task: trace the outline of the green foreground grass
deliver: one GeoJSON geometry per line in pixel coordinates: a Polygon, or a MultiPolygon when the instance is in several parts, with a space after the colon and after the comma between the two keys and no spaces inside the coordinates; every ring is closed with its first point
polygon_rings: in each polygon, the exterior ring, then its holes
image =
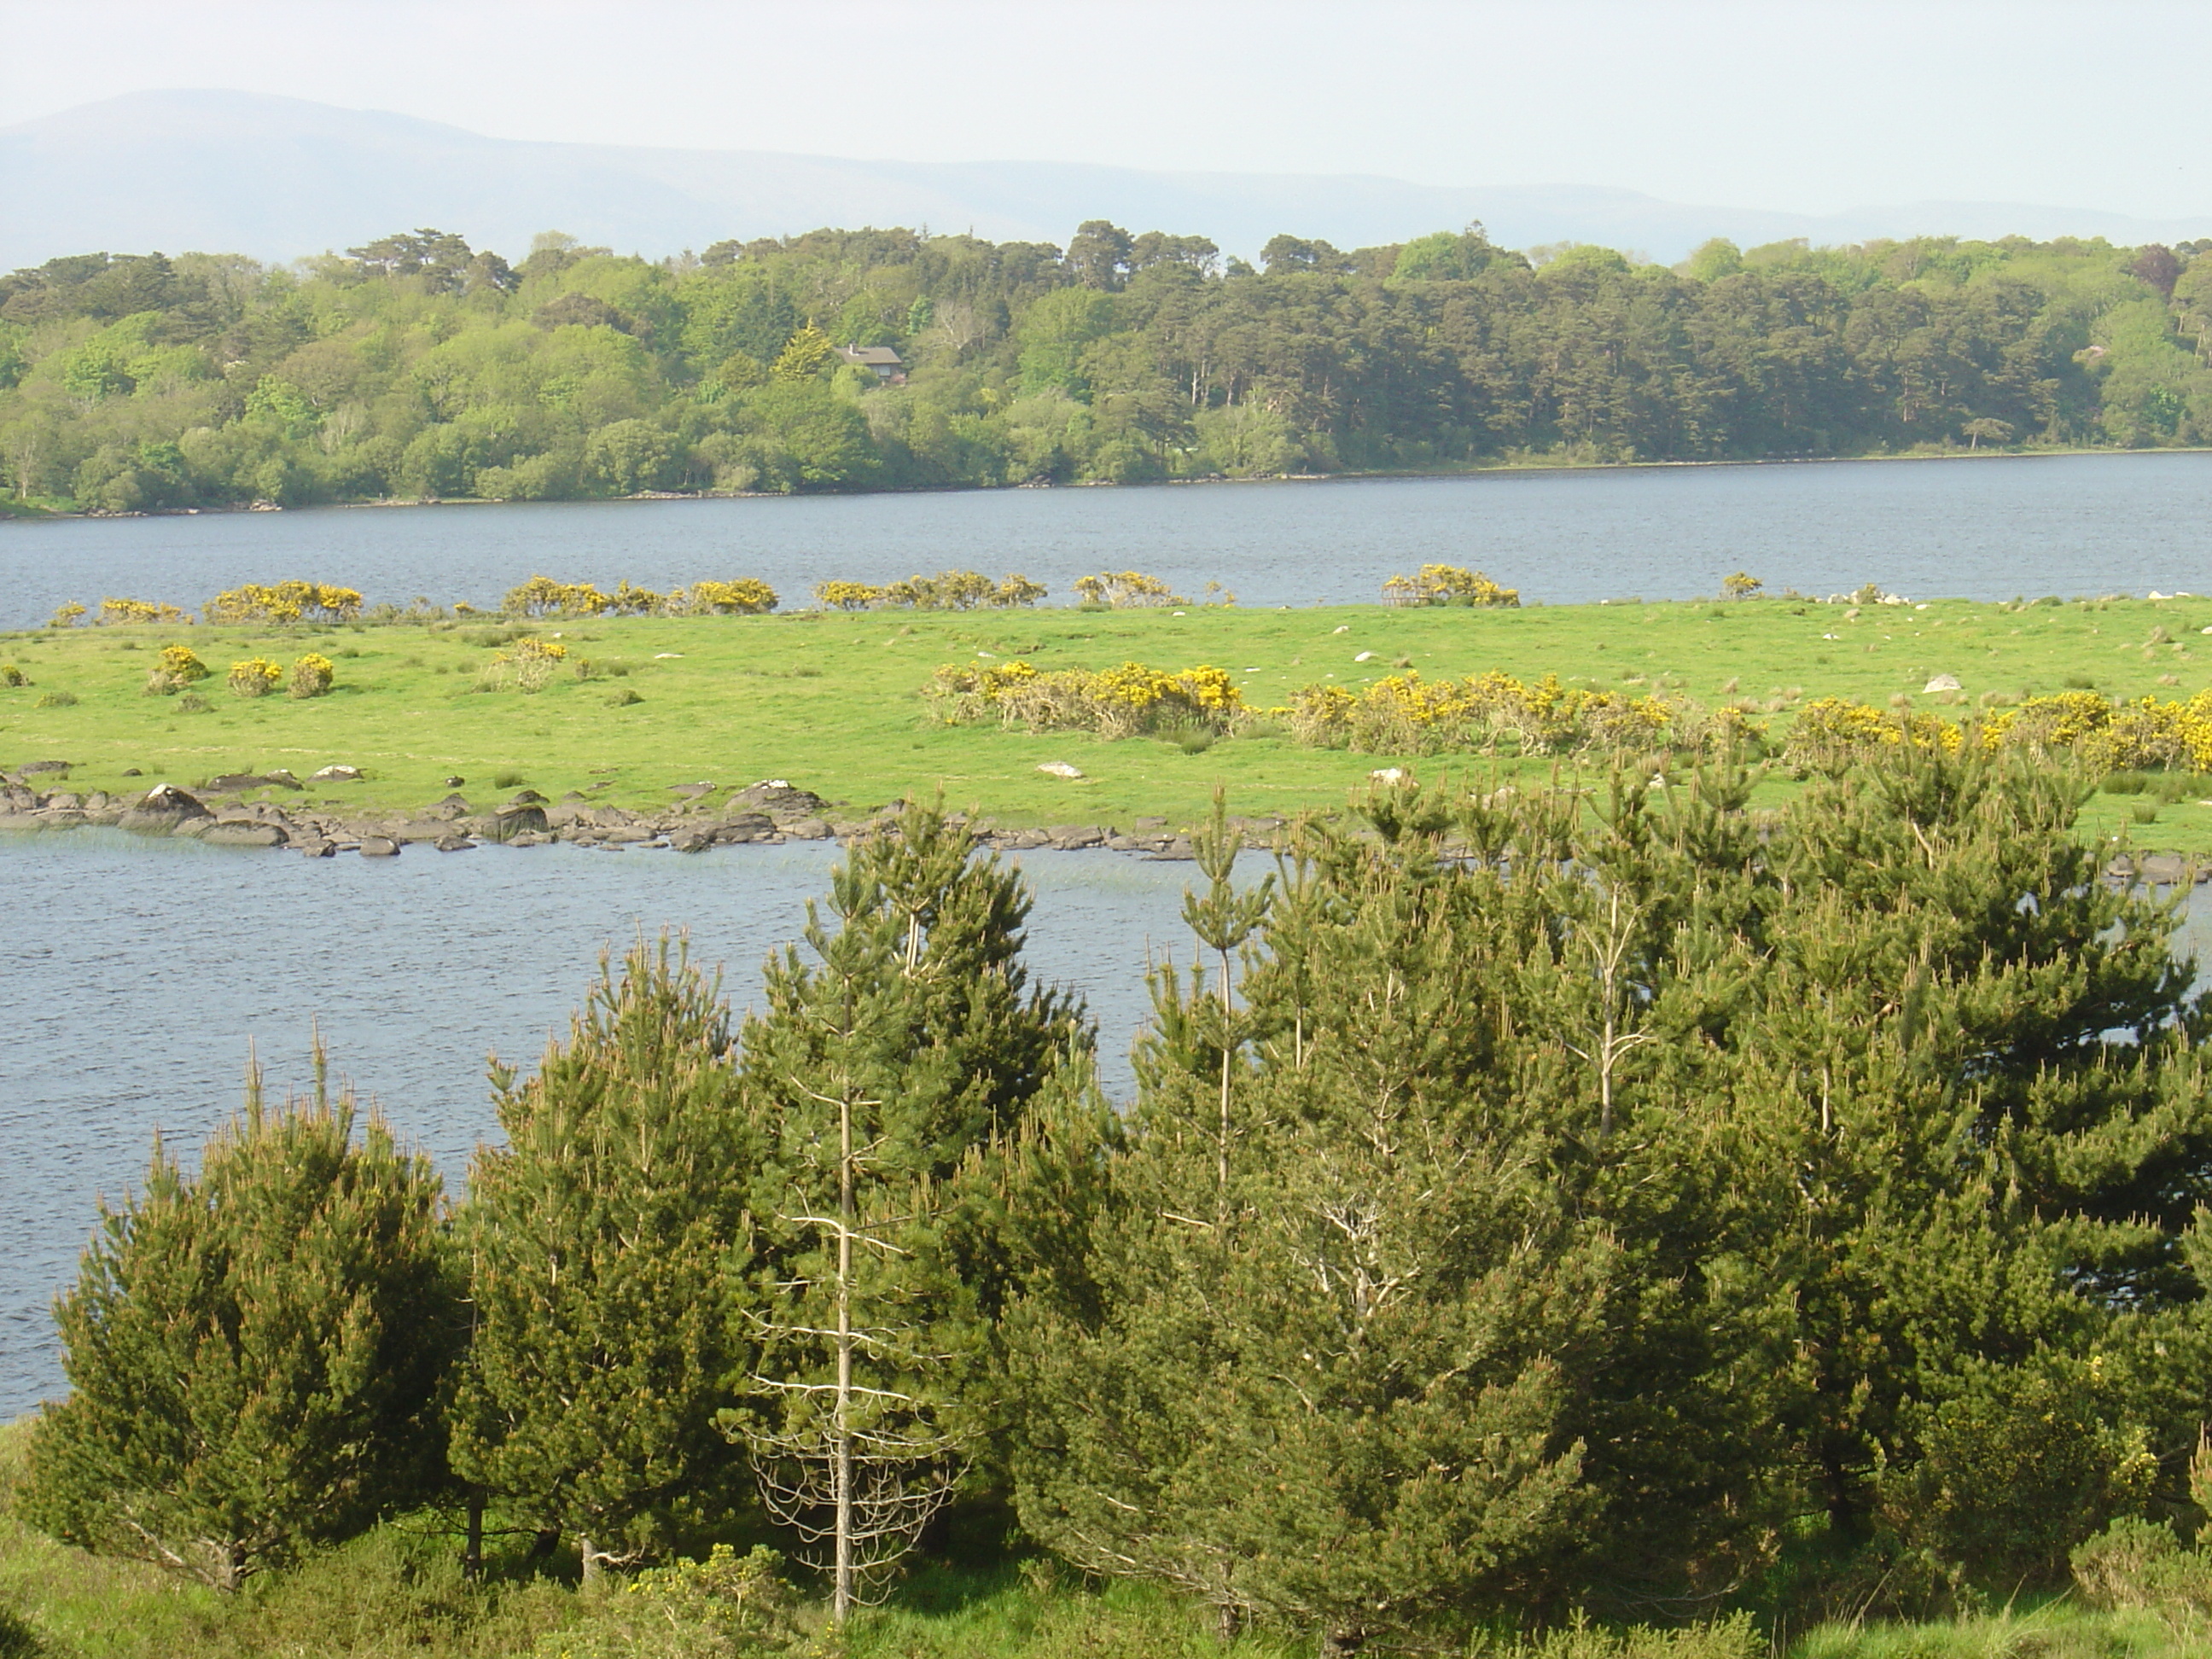
{"type": "MultiPolygon", "coordinates": [[[[775,1653],[701,1644],[697,1632],[630,1619],[609,1630],[573,1578],[573,1560],[540,1570],[494,1549],[483,1582],[467,1583],[459,1570],[459,1539],[433,1516],[404,1518],[227,1597],[141,1563],[95,1557],[33,1533],[11,1514],[10,1498],[21,1477],[30,1420],[0,1426],[0,1659],[467,1659],[620,1654],[629,1659],[706,1659],[718,1652],[775,1653]]],[[[1206,1610],[1145,1586],[1090,1584],[1042,1558],[986,1567],[930,1567],[910,1577],[887,1606],[860,1614],[841,1640],[831,1639],[819,1604],[799,1607],[789,1659],[1309,1659],[1309,1644],[1249,1632],[1224,1649],[1206,1610]]],[[[1805,1627],[1784,1617],[1755,1631],[1640,1632],[1595,1628],[1558,1632],[1524,1648],[1505,1636],[1454,1650],[1492,1659],[1524,1651],[1533,1659],[2182,1659],[2212,1650],[2212,1631],[2147,1612],[2095,1613],[2063,1598],[1979,1617],[1929,1623],[1831,1622],[1805,1627]]]]}
{"type": "MultiPolygon", "coordinates": [[[[1493,611],[1344,607],[1114,611],[793,613],[758,617],[602,618],[532,625],[593,665],[589,679],[564,673],[536,695],[473,689],[511,629],[478,623],[240,628],[84,628],[0,635],[0,665],[15,663],[33,684],[0,690],[0,766],[52,758],[72,762],[71,788],[117,792],[234,772],[355,764],[369,778],[319,793],[334,806],[402,807],[438,799],[453,775],[482,791],[516,778],[554,798],[574,788],[629,807],[664,805],[676,784],[781,777],[857,811],[942,788],[948,801],[1012,825],[1196,821],[1218,783],[1246,816],[1337,807],[1377,767],[1407,764],[1425,778],[1553,771],[1553,761],[1375,755],[1302,747],[1285,736],[1238,736],[1193,753],[1173,743],[933,724],[919,690],[939,665],[1024,657],[1042,668],[1100,667],[1132,659],[1171,671],[1207,662],[1236,674],[1254,706],[1280,704],[1299,685],[1328,680],[1355,689],[1406,664],[1431,679],[1492,670],[1596,687],[1668,691],[1707,703],[1749,697],[1778,738],[1804,701],[1829,694],[1886,706],[1897,696],[1954,719],[1985,692],[2014,698],[2087,686],[2110,696],[2183,698],[2212,682],[2212,599],[2096,600],[2009,608],[1966,601],[1863,608],[1765,599],[1733,603],[1615,604],[1493,611]],[[257,654],[284,662],[311,650],[336,660],[337,688],[319,700],[238,699],[223,688],[229,664],[257,654]],[[141,691],[155,652],[187,642],[213,670],[201,713],[141,691]],[[1965,687],[1954,705],[1922,695],[1927,679],[1948,672],[1965,687]],[[1036,769],[1051,760],[1072,761],[1085,777],[1062,781],[1036,769]]],[[[2185,852],[2212,851],[2212,811],[2190,783],[2185,799],[2100,796],[2084,815],[2082,833],[2185,852]]],[[[1778,773],[1762,788],[1773,805],[1792,787],[1778,773]]]]}

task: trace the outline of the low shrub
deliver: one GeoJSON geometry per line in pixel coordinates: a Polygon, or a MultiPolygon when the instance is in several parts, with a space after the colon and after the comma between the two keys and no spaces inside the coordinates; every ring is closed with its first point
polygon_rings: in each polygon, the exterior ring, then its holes
{"type": "Polygon", "coordinates": [[[477,690],[489,691],[513,689],[529,695],[540,691],[569,656],[568,647],[562,641],[528,636],[514,641],[511,651],[501,653],[480,674],[477,690]]]}
{"type": "Polygon", "coordinates": [[[301,656],[294,664],[289,678],[288,695],[294,699],[306,699],[324,696],[331,690],[334,683],[334,665],[328,658],[312,653],[301,656]]]}
{"type": "Polygon", "coordinates": [[[625,686],[618,689],[608,696],[605,700],[608,706],[617,708],[634,706],[645,701],[635,689],[625,686]]]}
{"type": "Polygon", "coordinates": [[[29,687],[33,683],[23,671],[15,663],[0,663],[0,687],[11,688],[29,687]]]}
{"type": "Polygon", "coordinates": [[[212,706],[207,699],[196,693],[187,693],[179,698],[175,707],[178,713],[193,714],[207,712],[212,706]]]}
{"type": "MultiPolygon", "coordinates": [[[[689,614],[764,614],[776,610],[780,596],[765,581],[749,578],[730,581],[701,580],[693,583],[684,606],[689,614]]],[[[684,594],[681,588],[670,596],[672,603],[684,594]]]]}
{"type": "Polygon", "coordinates": [[[1439,563],[1426,563],[1413,578],[1395,574],[1382,584],[1386,604],[1401,606],[1459,606],[1485,608],[1518,608],[1520,602],[1519,590],[1504,587],[1482,573],[1439,563]]]}
{"type": "Polygon", "coordinates": [[[716,1544],[706,1562],[684,1559],[641,1571],[611,1592],[586,1601],[581,1620],[540,1637],[532,1659],[723,1659],[789,1655],[808,1650],[796,1618],[799,1598],[779,1575],[782,1558],[763,1546],[739,1558],[728,1544],[716,1544]]]}
{"type": "Polygon", "coordinates": [[[1077,580],[1073,587],[1084,604],[1112,609],[1151,608],[1187,605],[1188,601],[1158,579],[1133,570],[1117,573],[1104,572],[1077,580]]]}
{"type": "Polygon", "coordinates": [[[351,588],[291,579],[271,585],[247,584],[218,593],[205,603],[202,616],[209,623],[293,623],[303,620],[350,621],[359,616],[363,602],[362,593],[351,588]]]}
{"type": "MultiPolygon", "coordinates": [[[[2093,773],[2107,775],[2107,792],[2122,795],[2166,790],[2132,774],[2212,771],[2212,690],[2183,701],[2109,700],[2092,691],[2075,689],[1990,710],[1972,730],[1984,750],[2017,750],[2042,763],[2071,758],[2093,773]]],[[[1971,728],[1909,709],[1887,710],[1829,696],[1806,704],[1790,731],[1784,757],[1798,773],[1839,771],[1870,754],[1910,744],[1957,752],[1971,728]]]]}
{"type": "Polygon", "coordinates": [[[101,625],[134,625],[153,623],[188,623],[191,619],[189,613],[166,603],[112,597],[103,599],[97,618],[101,625]]]}
{"type": "Polygon", "coordinates": [[[827,608],[851,611],[866,610],[883,599],[885,590],[872,585],[832,579],[817,584],[811,592],[817,603],[827,608]]]}
{"type": "Polygon", "coordinates": [[[929,576],[916,575],[883,588],[872,604],[880,608],[966,611],[981,608],[1008,609],[1033,605],[1047,595],[1047,587],[1016,573],[996,583],[979,572],[952,570],[929,576]]]}
{"type": "Polygon", "coordinates": [[[58,629],[74,627],[88,614],[87,608],[80,603],[70,601],[58,607],[49,620],[47,627],[58,629]]]}
{"type": "Polygon", "coordinates": [[[42,708],[75,707],[79,700],[72,692],[58,690],[43,693],[37,701],[35,707],[42,708]]]}
{"type": "Polygon", "coordinates": [[[283,681],[284,671],[279,664],[258,656],[232,664],[228,678],[228,688],[235,696],[249,698],[258,698],[276,689],[283,681]]]}
{"type": "Polygon", "coordinates": [[[520,787],[527,783],[527,778],[522,772],[511,769],[504,769],[495,772],[491,781],[493,787],[501,789],[520,787]]]}
{"type": "Polygon", "coordinates": [[[939,669],[924,691],[946,724],[990,718],[1034,731],[1078,730],[1111,738],[1167,730],[1224,732],[1245,709],[1239,687],[1224,670],[1203,665],[1172,674],[1131,661],[1099,672],[1077,669],[1044,672],[1018,659],[978,671],[954,665],[939,669]]]}
{"type": "Polygon", "coordinates": [[[590,583],[563,584],[541,575],[535,575],[507,592],[500,608],[508,615],[524,617],[579,617],[598,615],[613,607],[613,597],[602,592],[590,583]]]}
{"type": "Polygon", "coordinates": [[[155,665],[149,672],[143,692],[149,696],[169,696],[183,690],[188,685],[210,677],[212,671],[188,647],[179,644],[163,647],[155,665]]]}
{"type": "Polygon", "coordinates": [[[1532,685],[1496,672],[1462,680],[1431,682],[1411,672],[1380,679],[1362,691],[1328,683],[1299,688],[1282,716],[1294,737],[1309,744],[1384,753],[1422,753],[1473,748],[1495,752],[1509,742],[1518,753],[1554,755],[1586,751],[1637,752],[1676,747],[1707,748],[1731,741],[1763,739],[1764,731],[1733,706],[1706,711],[1686,701],[1564,685],[1551,674],[1532,685]]]}

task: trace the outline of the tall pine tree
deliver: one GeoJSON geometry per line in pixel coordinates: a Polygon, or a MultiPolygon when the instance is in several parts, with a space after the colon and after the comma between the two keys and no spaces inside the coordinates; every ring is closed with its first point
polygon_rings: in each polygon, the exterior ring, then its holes
{"type": "Polygon", "coordinates": [[[767,1150],[743,1112],[727,1011],[710,983],[666,938],[633,948],[617,972],[604,969],[567,1041],[550,1045],[537,1075],[520,1084],[503,1068],[494,1074],[505,1147],[478,1150],[459,1231],[469,1266],[473,1336],[452,1411],[454,1471],[548,1536],[574,1535],[587,1577],[605,1561],[634,1561],[664,1549],[683,1528],[718,1519],[744,1503],[744,1471],[714,1425],[714,1415],[750,1364],[755,1344],[743,1300],[754,1284],[754,1229],[746,1207],[748,1183],[767,1150]]]}

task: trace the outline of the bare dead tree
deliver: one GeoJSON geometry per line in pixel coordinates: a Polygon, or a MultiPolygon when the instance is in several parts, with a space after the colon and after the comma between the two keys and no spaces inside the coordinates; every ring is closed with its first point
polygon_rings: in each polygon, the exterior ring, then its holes
{"type": "Polygon", "coordinates": [[[861,1318],[865,1304],[896,1298],[860,1282],[867,1257],[887,1262],[907,1255],[881,1231],[912,1218],[865,1218],[859,1197],[859,1176],[877,1146],[855,1145],[854,1111],[874,1106],[848,1083],[834,1095],[823,1095],[794,1081],[793,1085],[838,1114],[837,1207],[833,1215],[799,1212],[781,1217],[787,1224],[813,1230],[832,1264],[826,1273],[787,1281],[781,1287],[800,1310],[828,1295],[831,1322],[757,1320],[769,1351],[827,1343],[835,1367],[831,1379],[821,1381],[755,1374],[755,1387],[783,1404],[779,1427],[750,1429],[745,1436],[764,1505],[813,1553],[800,1557],[831,1577],[833,1623],[842,1626],[856,1602],[873,1602],[956,1488],[965,1462],[958,1439],[936,1424],[931,1402],[908,1389],[861,1382],[855,1367],[867,1363],[890,1377],[922,1372],[950,1357],[923,1352],[907,1328],[861,1318]]]}

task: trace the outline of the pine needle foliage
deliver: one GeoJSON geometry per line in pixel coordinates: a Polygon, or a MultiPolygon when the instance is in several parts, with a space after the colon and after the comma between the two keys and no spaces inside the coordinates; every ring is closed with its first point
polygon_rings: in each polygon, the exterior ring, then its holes
{"type": "Polygon", "coordinates": [[[76,1285],[56,1307],[71,1394],[40,1419],[21,1513],[56,1536],[94,1550],[149,1559],[226,1591],[315,1546],[350,1536],[434,1490],[439,1471],[441,1382],[460,1336],[456,1291],[441,1237],[441,1184],[427,1159],[402,1151],[378,1117],[361,1118],[349,1091],[331,1098],[318,1042],[313,1098],[265,1107],[258,1067],[250,1066],[243,1113],[209,1139],[198,1175],[188,1175],[157,1139],[143,1192],[103,1212],[76,1285]]]}
{"type": "Polygon", "coordinates": [[[2201,1213],[2212,1174],[2212,1112],[2200,1053],[2208,1017],[2173,947],[2174,906],[2112,887],[2069,832],[2083,787],[1994,757],[1927,753],[1810,787],[1784,818],[1747,811],[1753,775],[1719,763],[1665,791],[1625,776],[1606,797],[1376,789],[1360,832],[1309,825],[1284,860],[1248,939],[1217,855],[1189,911],[1212,960],[1188,976],[1161,975],[1127,1146],[1101,1143],[1086,1276],[1038,1276],[1007,1321],[1021,1513],[1031,1532],[1088,1570],[1175,1585],[1245,1620],[1305,1631],[1340,1649],[1580,1603],[1632,1619],[1690,1615],[1776,1569],[1789,1539],[1819,1537],[1895,1602],[1965,1581],[2058,1582],[2069,1548],[2117,1513],[2186,1501],[2182,1476],[2208,1401],[2201,1213]]]}
{"type": "Polygon", "coordinates": [[[981,1404],[963,1384],[984,1374],[991,1309],[1005,1297],[1006,1259],[985,1194],[1000,1149],[1023,1139],[1040,1103],[1087,1077],[1093,1030],[1078,1005],[1057,989],[1031,989],[1018,958],[1030,896],[1013,871],[977,854],[973,836],[935,805],[909,805],[887,832],[865,842],[833,874],[828,917],[811,905],[804,940],[767,965],[768,1011],[744,1024],[742,1071],[748,1109],[769,1139],[753,1190],[767,1257],[755,1319],[762,1363],[724,1419],[727,1433],[749,1449],[769,1510],[833,1576],[834,1614],[841,1623],[854,1598],[870,1599],[953,1491],[980,1443],[981,1404]]]}
{"type": "Polygon", "coordinates": [[[738,1103],[734,1045],[718,989],[665,935],[632,947],[617,970],[607,963],[566,1040],[549,1045],[537,1075],[518,1084],[511,1069],[494,1065],[496,1109],[507,1146],[478,1149],[459,1231],[469,1263],[474,1334],[452,1411],[454,1471],[548,1535],[576,1534],[588,1577],[602,1560],[638,1560],[663,1550],[682,1529],[721,1518],[743,1502],[742,1476],[713,1419],[752,1352],[740,1302],[752,1265],[752,1231],[744,1197],[761,1151],[738,1103]]]}

